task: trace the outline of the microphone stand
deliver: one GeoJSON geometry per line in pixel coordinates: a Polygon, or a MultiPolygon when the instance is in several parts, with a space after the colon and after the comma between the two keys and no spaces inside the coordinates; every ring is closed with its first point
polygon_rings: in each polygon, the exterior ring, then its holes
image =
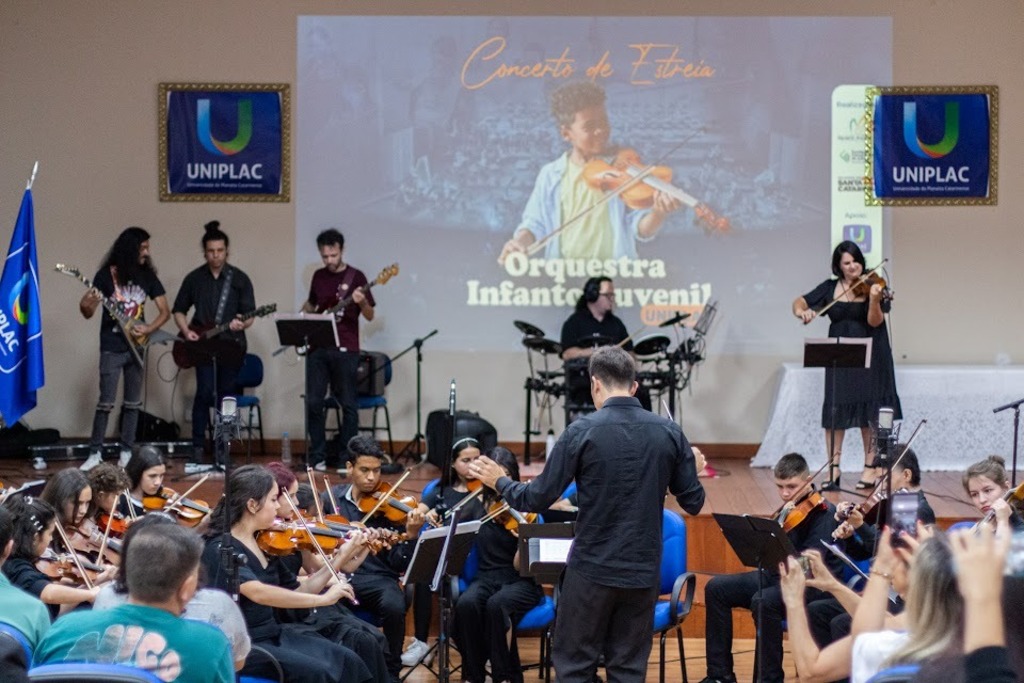
{"type": "Polygon", "coordinates": [[[421,369],[423,358],[422,348],[425,341],[437,334],[439,330],[435,329],[423,337],[415,339],[412,344],[391,359],[392,363],[414,348],[416,349],[416,432],[412,440],[394,457],[395,462],[404,457],[409,458],[414,450],[417,464],[423,461],[425,457],[425,453],[422,447],[425,437],[422,430],[422,388],[421,369]]]}
{"type": "Polygon", "coordinates": [[[1011,408],[1014,410],[1013,433],[1011,487],[1016,488],[1017,461],[1018,457],[1018,440],[1020,420],[1020,407],[1024,402],[1024,398],[1019,400],[1003,405],[993,409],[993,413],[997,413],[1011,408]]]}
{"type": "MultiPolygon", "coordinates": [[[[214,427],[215,459],[223,463],[224,471],[224,498],[228,503],[231,499],[231,472],[230,447],[232,438],[238,438],[240,430],[237,409],[237,403],[233,397],[226,397],[222,400],[221,408],[217,413],[214,427]]],[[[222,534],[220,553],[221,569],[227,577],[228,592],[237,604],[239,600],[239,569],[245,563],[247,559],[243,554],[234,552],[230,525],[227,516],[227,505],[225,505],[225,527],[222,534]]]]}

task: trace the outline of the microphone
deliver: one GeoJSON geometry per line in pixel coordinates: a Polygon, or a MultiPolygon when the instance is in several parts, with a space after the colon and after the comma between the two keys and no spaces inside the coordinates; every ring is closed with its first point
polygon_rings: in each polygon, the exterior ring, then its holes
{"type": "Polygon", "coordinates": [[[876,462],[880,462],[882,467],[888,459],[889,453],[889,443],[893,432],[894,416],[894,410],[890,407],[880,407],[878,412],[876,432],[877,456],[876,462]]]}
{"type": "Polygon", "coordinates": [[[449,408],[449,415],[454,419],[456,412],[456,380],[453,378],[450,385],[449,408]]]}
{"type": "Polygon", "coordinates": [[[691,314],[687,312],[680,312],[671,318],[659,324],[658,327],[661,328],[668,327],[679,323],[688,318],[691,314]]]}

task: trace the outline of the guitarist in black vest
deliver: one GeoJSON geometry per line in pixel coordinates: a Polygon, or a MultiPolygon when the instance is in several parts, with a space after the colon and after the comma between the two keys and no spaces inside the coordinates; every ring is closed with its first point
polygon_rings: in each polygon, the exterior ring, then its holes
{"type": "Polygon", "coordinates": [[[90,443],[90,455],[81,468],[86,471],[102,462],[102,448],[110,413],[114,408],[120,376],[124,375],[120,465],[125,466],[132,455],[142,397],[144,370],[140,349],[144,340],[168,320],[170,313],[163,286],[159,280],[149,254],[149,233],[141,227],[129,227],[122,231],[105,257],[88,290],[80,300],[80,312],[87,320],[93,317],[105,297],[110,297],[126,320],[131,322],[130,328],[116,319],[103,307],[100,330],[99,397],[95,411],[90,443]],[[158,316],[148,325],[144,320],[144,306],[147,297],[156,302],[158,316]]]}
{"type": "Polygon", "coordinates": [[[175,321],[185,341],[185,351],[196,371],[196,393],[192,409],[192,432],[193,454],[192,462],[186,464],[186,473],[193,474],[210,468],[201,463],[205,452],[206,434],[210,411],[224,395],[235,393],[238,376],[246,351],[245,330],[253,324],[254,318],[238,319],[255,308],[254,292],[250,278],[238,268],[228,264],[229,237],[219,228],[219,220],[206,223],[202,243],[205,264],[186,274],[172,308],[175,321]],[[228,328],[210,339],[201,339],[201,332],[227,322],[228,328]],[[190,323],[187,318],[189,309],[195,309],[190,323]]]}
{"type": "MultiPolygon", "coordinates": [[[[313,273],[308,300],[302,306],[303,312],[324,312],[336,307],[336,326],[340,348],[314,348],[309,351],[306,361],[306,385],[307,417],[310,441],[310,451],[306,463],[321,471],[326,471],[325,398],[328,385],[342,407],[341,444],[345,445],[358,431],[357,388],[357,371],[360,357],[359,336],[359,315],[373,321],[375,303],[365,273],[343,261],[344,237],[338,230],[330,228],[317,235],[317,245],[324,266],[313,273]]],[[[337,467],[337,462],[332,462],[330,466],[337,467]]]]}

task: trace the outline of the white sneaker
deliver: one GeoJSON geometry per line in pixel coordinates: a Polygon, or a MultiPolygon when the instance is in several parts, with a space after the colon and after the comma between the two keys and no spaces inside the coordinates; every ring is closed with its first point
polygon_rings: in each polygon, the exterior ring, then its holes
{"type": "Polygon", "coordinates": [[[118,466],[124,470],[131,459],[132,455],[132,451],[129,449],[121,449],[118,461],[118,466]]]}
{"type": "Polygon", "coordinates": [[[38,471],[47,470],[47,464],[44,458],[40,456],[34,458],[33,464],[33,468],[38,471]]]}
{"type": "Polygon", "coordinates": [[[188,475],[202,474],[210,471],[214,469],[214,466],[209,464],[189,462],[185,464],[184,469],[185,474],[188,475]]]}
{"type": "Polygon", "coordinates": [[[433,653],[427,643],[414,638],[411,643],[401,656],[401,662],[403,666],[409,667],[414,666],[422,662],[423,664],[428,665],[433,661],[433,653]]]}
{"type": "Polygon", "coordinates": [[[100,451],[92,451],[85,462],[78,468],[84,471],[89,471],[103,462],[102,455],[100,451]]]}
{"type": "Polygon", "coordinates": [[[315,465],[313,469],[318,472],[327,472],[328,470],[327,466],[325,461],[321,461],[315,465]]]}

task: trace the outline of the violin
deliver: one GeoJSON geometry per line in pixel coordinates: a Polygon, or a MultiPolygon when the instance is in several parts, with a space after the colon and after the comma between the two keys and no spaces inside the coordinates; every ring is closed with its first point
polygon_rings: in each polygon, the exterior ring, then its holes
{"type": "Polygon", "coordinates": [[[403,496],[394,492],[398,488],[382,481],[374,492],[361,497],[358,503],[359,510],[367,515],[363,521],[374,514],[380,514],[393,523],[400,524],[405,522],[408,514],[417,507],[418,502],[414,497],[407,495],[403,496]]]}
{"type": "Polygon", "coordinates": [[[128,522],[120,513],[116,511],[112,514],[104,512],[99,514],[97,518],[97,522],[100,527],[105,529],[109,524],[111,534],[122,537],[128,528],[128,522]]]}
{"type": "Polygon", "coordinates": [[[707,204],[699,201],[672,183],[673,170],[666,166],[651,166],[646,168],[638,153],[630,148],[621,148],[610,162],[601,158],[592,159],[583,166],[583,177],[589,186],[602,191],[617,193],[630,209],[646,209],[653,208],[657,192],[662,192],[693,208],[699,222],[709,232],[727,233],[731,227],[729,220],[716,214],[707,204]]]}
{"type": "Polygon", "coordinates": [[[480,522],[492,521],[502,526],[514,536],[518,537],[518,528],[520,524],[534,523],[537,518],[537,513],[528,512],[524,513],[517,511],[504,501],[498,500],[491,504],[486,515],[480,522]]]}
{"type": "Polygon", "coordinates": [[[885,279],[873,272],[870,272],[866,279],[857,282],[850,290],[855,297],[860,298],[865,298],[869,296],[871,288],[876,284],[880,286],[882,290],[882,301],[888,301],[893,299],[893,291],[889,289],[885,279]]]}
{"type": "Polygon", "coordinates": [[[788,512],[782,522],[782,527],[784,532],[788,533],[798,527],[801,523],[807,519],[814,510],[827,508],[827,504],[823,495],[812,484],[807,492],[794,502],[793,506],[788,512]]]}
{"type": "Polygon", "coordinates": [[[120,566],[121,541],[108,535],[104,543],[104,531],[90,519],[86,519],[79,527],[69,530],[68,535],[72,548],[98,562],[106,561],[115,566],[120,566]],[[102,551],[104,556],[100,557],[102,551]]]}
{"type": "Polygon", "coordinates": [[[38,559],[35,566],[41,572],[52,580],[57,581],[67,578],[73,579],[77,582],[89,584],[103,571],[103,567],[80,557],[77,562],[82,565],[83,575],[70,554],[66,553],[55,553],[51,551],[38,559]]]}
{"type": "Polygon", "coordinates": [[[184,526],[195,527],[207,516],[212,512],[207,502],[200,500],[194,500],[186,497],[207,479],[208,475],[201,479],[184,494],[180,496],[173,490],[167,487],[161,487],[155,495],[143,496],[143,507],[146,512],[157,511],[175,514],[179,523],[184,526]]]}

